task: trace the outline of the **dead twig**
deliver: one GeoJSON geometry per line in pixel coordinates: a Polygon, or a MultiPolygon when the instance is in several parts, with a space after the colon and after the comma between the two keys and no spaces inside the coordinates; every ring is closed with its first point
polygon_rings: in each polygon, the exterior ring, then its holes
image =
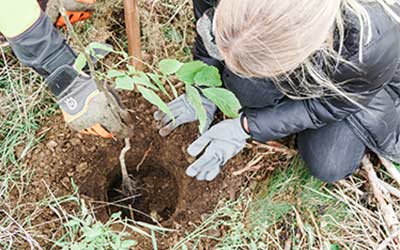
{"type": "Polygon", "coordinates": [[[387,189],[388,192],[394,196],[398,198],[400,198],[400,190],[394,187],[388,183],[382,180],[380,180],[381,185],[386,189],[387,189]]]}
{"type": "MultiPolygon", "coordinates": [[[[371,162],[367,156],[365,156],[362,161],[362,163],[368,175],[368,179],[373,191],[374,196],[378,202],[379,209],[381,210],[385,223],[389,233],[393,233],[399,230],[399,226],[400,224],[397,217],[395,212],[392,206],[392,201],[389,193],[386,188],[382,187],[380,179],[377,176],[373,166],[371,162]]],[[[393,238],[394,245],[396,246],[396,249],[400,249],[400,239],[398,236],[393,238]]]]}
{"type": "Polygon", "coordinates": [[[396,238],[400,236],[400,229],[390,234],[388,238],[383,241],[376,249],[377,250],[382,250],[387,249],[387,245],[396,238]]]}
{"type": "Polygon", "coordinates": [[[148,148],[144,154],[144,155],[141,160],[137,165],[136,167],[136,171],[139,171],[140,168],[143,164],[147,158],[152,149],[153,142],[151,142],[150,146],[148,148]]]}
{"type": "Polygon", "coordinates": [[[387,170],[394,180],[400,185],[400,174],[399,170],[395,167],[393,163],[382,157],[379,157],[380,160],[383,165],[387,170]]]}
{"type": "Polygon", "coordinates": [[[297,151],[290,149],[282,144],[272,141],[265,144],[264,144],[256,142],[252,143],[250,147],[251,148],[255,147],[256,149],[260,149],[263,151],[265,150],[266,152],[257,152],[257,154],[243,169],[233,172],[233,175],[236,176],[241,175],[247,172],[252,171],[257,171],[263,167],[263,165],[259,165],[258,163],[266,156],[264,155],[269,155],[277,153],[280,153],[290,159],[290,158],[294,157],[297,153],[297,151]]]}

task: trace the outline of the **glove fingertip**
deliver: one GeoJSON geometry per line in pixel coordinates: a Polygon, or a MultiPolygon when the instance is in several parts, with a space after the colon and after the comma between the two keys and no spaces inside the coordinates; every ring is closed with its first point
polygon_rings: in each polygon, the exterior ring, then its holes
{"type": "Polygon", "coordinates": [[[172,131],[172,130],[166,127],[164,127],[160,129],[159,132],[160,136],[165,137],[169,135],[172,131]]]}
{"type": "Polygon", "coordinates": [[[193,168],[190,166],[189,166],[186,171],[186,174],[191,177],[193,177],[197,175],[198,173],[198,171],[193,168]]]}
{"type": "Polygon", "coordinates": [[[212,181],[217,177],[220,172],[219,168],[215,169],[215,170],[208,173],[206,177],[207,182],[208,181],[212,181]]]}
{"type": "Polygon", "coordinates": [[[198,156],[204,149],[207,145],[209,143],[210,139],[204,137],[204,135],[200,137],[189,146],[187,150],[188,154],[194,157],[198,156]]]}
{"type": "Polygon", "coordinates": [[[163,116],[163,112],[159,110],[155,112],[154,111],[153,118],[157,121],[158,121],[162,120],[163,116]]]}
{"type": "Polygon", "coordinates": [[[201,152],[203,150],[203,146],[201,145],[195,144],[193,144],[189,146],[187,150],[188,154],[193,157],[197,157],[201,152]]]}

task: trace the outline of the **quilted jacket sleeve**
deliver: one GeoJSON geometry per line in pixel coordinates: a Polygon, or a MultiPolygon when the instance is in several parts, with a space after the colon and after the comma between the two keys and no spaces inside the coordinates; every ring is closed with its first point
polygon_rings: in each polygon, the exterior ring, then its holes
{"type": "Polygon", "coordinates": [[[398,42],[400,38],[400,31],[396,24],[391,27],[386,26],[384,32],[378,31],[379,35],[365,48],[362,64],[358,59],[358,53],[349,60],[360,66],[356,68],[348,65],[343,65],[338,69],[334,76],[335,81],[340,82],[347,81],[343,88],[348,93],[353,94],[357,104],[340,97],[330,97],[301,100],[292,100],[287,98],[276,106],[258,109],[246,108],[244,112],[248,120],[251,134],[254,140],[263,142],[278,139],[288,135],[308,129],[316,129],[324,126],[329,123],[342,120],[366,107],[380,90],[381,91],[385,84],[391,81],[395,73],[400,57],[400,46],[398,42]]]}
{"type": "MultiPolygon", "coordinates": [[[[197,34],[194,45],[193,51],[194,59],[202,61],[207,64],[210,65],[214,66],[221,70],[223,69],[223,64],[218,60],[210,56],[207,51],[200,36],[197,34]]],[[[198,20],[208,8],[216,7],[217,3],[217,0],[193,0],[193,3],[195,15],[196,20],[198,20]]]]}

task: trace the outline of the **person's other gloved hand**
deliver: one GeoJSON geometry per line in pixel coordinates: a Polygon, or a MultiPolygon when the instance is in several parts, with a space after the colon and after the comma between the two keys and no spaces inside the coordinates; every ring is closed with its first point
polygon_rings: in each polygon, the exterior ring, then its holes
{"type": "MultiPolygon", "coordinates": [[[[91,77],[83,73],[79,74],[70,66],[64,66],[62,69],[63,71],[57,78],[53,79],[53,75],[57,75],[57,72],[48,78],[49,81],[59,83],[61,86],[63,79],[73,79],[71,84],[60,93],[56,93],[60,107],[64,115],[65,120],[71,128],[82,133],[87,134],[98,135],[105,138],[110,138],[114,136],[123,137],[127,137],[131,131],[127,123],[129,121],[124,121],[112,110],[112,106],[104,93],[99,91],[95,82],[91,77]]],[[[110,97],[114,98],[116,104],[121,105],[118,97],[114,92],[110,92],[110,97]]]]}
{"type": "Polygon", "coordinates": [[[204,149],[205,151],[201,157],[187,168],[186,174],[192,177],[196,177],[196,179],[200,181],[205,180],[210,181],[216,178],[220,172],[222,167],[226,164],[226,162],[237,154],[246,146],[246,140],[251,137],[245,131],[242,126],[241,118],[231,119],[223,121],[212,127],[189,146],[188,152],[191,156],[196,157],[202,153],[204,149]]]}
{"type": "MultiPolygon", "coordinates": [[[[95,7],[96,0],[62,0],[62,5],[65,9],[67,13],[66,13],[69,18],[70,22],[73,24],[79,21],[87,19],[90,17],[92,12],[94,11],[95,7]]],[[[60,0],[38,0],[42,8],[55,24],[59,27],[64,27],[66,24],[63,17],[61,17],[59,11],[61,6],[60,4],[60,0]]]]}
{"type": "MultiPolygon", "coordinates": [[[[166,136],[170,134],[174,129],[183,124],[189,123],[197,120],[198,119],[194,108],[188,101],[185,94],[183,94],[168,104],[169,108],[173,114],[175,119],[175,122],[167,115],[163,112],[159,110],[154,113],[154,118],[156,121],[160,121],[162,127],[159,131],[161,136],[166,136]]],[[[203,132],[208,130],[213,120],[216,110],[217,110],[216,105],[206,98],[202,96],[202,102],[207,114],[207,119],[205,127],[203,132]]]]}

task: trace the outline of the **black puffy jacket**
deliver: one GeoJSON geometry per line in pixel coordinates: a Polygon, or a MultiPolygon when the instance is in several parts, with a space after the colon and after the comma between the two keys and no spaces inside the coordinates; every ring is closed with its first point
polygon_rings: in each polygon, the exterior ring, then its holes
{"type": "MultiPolygon", "coordinates": [[[[344,90],[349,93],[354,93],[358,95],[357,101],[362,107],[338,97],[313,98],[302,100],[292,100],[279,91],[269,79],[245,79],[234,74],[224,67],[222,63],[209,56],[199,36],[196,40],[194,51],[195,58],[218,67],[223,71],[223,78],[225,86],[235,94],[243,106],[243,110],[249,122],[250,131],[253,139],[263,142],[280,138],[309,129],[318,129],[332,122],[341,121],[347,122],[359,138],[371,149],[377,153],[394,161],[400,162],[400,24],[393,20],[383,9],[380,5],[372,3],[366,6],[371,20],[372,40],[363,47],[363,63],[359,59],[359,46],[360,28],[355,17],[346,23],[346,35],[344,45],[345,49],[344,58],[356,65],[357,69],[346,64],[340,65],[331,76],[335,82],[347,81],[344,90]]],[[[216,5],[217,0],[194,0],[195,15],[198,19],[205,10],[216,5]]],[[[396,12],[400,14],[400,8],[395,8],[396,12]]]]}

